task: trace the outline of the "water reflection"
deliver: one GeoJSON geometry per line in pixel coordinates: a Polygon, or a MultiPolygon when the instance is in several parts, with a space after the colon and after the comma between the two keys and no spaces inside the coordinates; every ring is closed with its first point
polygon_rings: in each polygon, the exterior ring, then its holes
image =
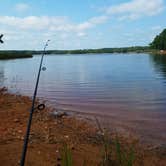
{"type": "MultiPolygon", "coordinates": [[[[166,101],[165,103],[166,95],[165,84],[163,81],[163,76],[157,73],[154,69],[153,63],[158,70],[166,75],[166,57],[162,56],[150,56],[146,54],[132,55],[134,54],[116,54],[114,55],[105,54],[101,55],[81,55],[59,56],[47,55],[44,60],[44,65],[47,66],[47,70],[41,74],[38,96],[47,100],[52,104],[58,102],[62,108],[86,112],[101,112],[105,111],[106,114],[112,113],[112,110],[132,111],[134,110],[143,111],[165,111],[166,101]]],[[[33,93],[35,83],[38,64],[40,60],[40,56],[36,56],[30,59],[21,59],[6,61],[0,61],[0,74],[1,72],[0,81],[1,85],[6,86],[13,92],[19,92],[22,94],[31,96],[33,93]]]]}
{"type": "Polygon", "coordinates": [[[166,56],[164,55],[151,55],[150,58],[152,61],[157,72],[158,72],[164,76],[166,79],[166,56]]]}
{"type": "Polygon", "coordinates": [[[2,62],[0,62],[0,86],[3,86],[5,77],[4,70],[4,63],[2,62]]]}

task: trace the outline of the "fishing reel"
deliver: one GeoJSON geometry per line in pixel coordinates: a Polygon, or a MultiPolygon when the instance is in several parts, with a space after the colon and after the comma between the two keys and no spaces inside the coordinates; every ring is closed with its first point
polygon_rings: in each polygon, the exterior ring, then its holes
{"type": "Polygon", "coordinates": [[[45,104],[39,104],[38,106],[34,108],[34,110],[38,110],[41,111],[45,109],[45,104]]]}
{"type": "Polygon", "coordinates": [[[46,69],[46,67],[42,67],[42,71],[45,71],[46,69]]]}

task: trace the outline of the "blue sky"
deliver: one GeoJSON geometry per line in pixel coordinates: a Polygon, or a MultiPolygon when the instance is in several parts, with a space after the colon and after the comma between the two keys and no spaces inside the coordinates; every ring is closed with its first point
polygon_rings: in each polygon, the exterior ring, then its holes
{"type": "Polygon", "coordinates": [[[5,43],[1,45],[0,49],[15,49],[13,50],[22,49],[42,49],[44,42],[48,39],[52,40],[51,41],[48,49],[77,49],[92,48],[115,47],[120,47],[142,45],[147,45],[151,42],[155,35],[161,32],[166,26],[166,0],[92,0],[26,0],[5,0],[1,2],[0,11],[0,33],[4,34],[5,43]]]}

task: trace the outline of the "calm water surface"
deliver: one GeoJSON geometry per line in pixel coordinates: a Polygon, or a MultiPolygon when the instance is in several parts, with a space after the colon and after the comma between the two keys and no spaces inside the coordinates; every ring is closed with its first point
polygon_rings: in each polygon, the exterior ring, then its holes
{"type": "MultiPolygon", "coordinates": [[[[38,97],[48,101],[48,103],[56,108],[97,115],[106,117],[112,119],[112,124],[118,117],[120,121],[124,128],[131,124],[133,132],[136,128],[139,133],[145,133],[148,131],[150,136],[155,132],[154,139],[166,140],[166,108],[166,56],[154,56],[146,54],[97,54],[93,55],[45,55],[44,64],[47,68],[47,70],[41,73],[40,83],[38,93],[38,97]]],[[[21,59],[0,61],[0,86],[7,86],[11,92],[32,96],[34,89],[38,68],[41,56],[40,55],[30,59],[21,59]]]]}

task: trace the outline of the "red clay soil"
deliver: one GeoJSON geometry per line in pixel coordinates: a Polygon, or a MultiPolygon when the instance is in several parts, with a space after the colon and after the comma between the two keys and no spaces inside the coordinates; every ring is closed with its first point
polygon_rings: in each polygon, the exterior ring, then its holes
{"type": "MultiPolygon", "coordinates": [[[[36,111],[34,114],[30,137],[27,154],[25,166],[60,166],[62,158],[61,159],[62,149],[65,142],[67,144],[72,153],[73,160],[74,166],[83,166],[83,164],[86,160],[86,166],[97,166],[101,165],[103,150],[101,135],[98,130],[98,129],[93,126],[85,121],[74,117],[66,116],[60,118],[56,118],[50,115],[51,110],[52,109],[48,108],[40,112],[36,111]]],[[[29,97],[17,95],[9,94],[4,88],[0,90],[0,166],[15,166],[19,165],[22,149],[23,142],[30,108],[31,104],[31,100],[29,97]]],[[[121,137],[121,141],[123,145],[126,144],[135,148],[135,158],[134,165],[157,166],[166,166],[166,153],[165,149],[144,149],[139,145],[135,144],[134,140],[131,139],[127,140],[121,137]]]]}

